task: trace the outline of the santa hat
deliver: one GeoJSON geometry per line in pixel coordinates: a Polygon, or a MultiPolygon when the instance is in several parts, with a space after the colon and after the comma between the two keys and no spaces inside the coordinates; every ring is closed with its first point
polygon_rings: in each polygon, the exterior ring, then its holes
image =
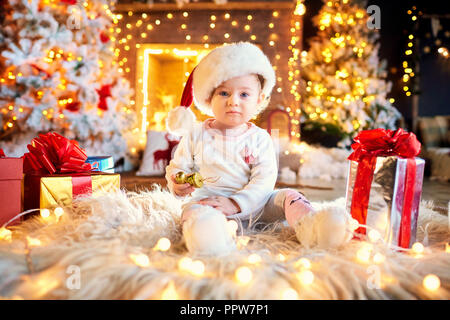
{"type": "Polygon", "coordinates": [[[261,104],[259,111],[262,111],[267,105],[269,101],[271,92],[275,84],[275,73],[271,64],[267,57],[257,46],[247,42],[241,42],[232,44],[226,44],[211,51],[208,55],[204,57],[191,73],[186,83],[182,96],[180,105],[170,111],[166,120],[166,126],[169,131],[176,135],[183,135],[189,132],[197,121],[194,114],[190,109],[192,102],[204,113],[213,117],[209,99],[214,90],[222,83],[232,78],[252,74],[256,74],[262,76],[264,80],[262,91],[266,100],[261,104]]]}

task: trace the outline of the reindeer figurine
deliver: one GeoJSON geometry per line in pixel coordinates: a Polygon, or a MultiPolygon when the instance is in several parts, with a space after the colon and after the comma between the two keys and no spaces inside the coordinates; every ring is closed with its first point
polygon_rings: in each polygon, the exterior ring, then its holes
{"type": "Polygon", "coordinates": [[[168,165],[172,155],[172,150],[178,145],[179,141],[180,140],[171,140],[169,134],[170,133],[165,133],[165,138],[168,143],[168,149],[164,149],[156,150],[153,154],[154,160],[153,164],[153,168],[156,170],[160,168],[160,162],[162,162],[162,164],[163,168],[168,165]]]}

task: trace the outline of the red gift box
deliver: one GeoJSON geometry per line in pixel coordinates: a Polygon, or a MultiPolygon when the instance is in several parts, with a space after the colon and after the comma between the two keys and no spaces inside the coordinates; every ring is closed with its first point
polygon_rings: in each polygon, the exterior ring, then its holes
{"type": "Polygon", "coordinates": [[[380,231],[383,238],[392,245],[408,249],[415,241],[425,162],[416,156],[420,153],[421,145],[413,133],[408,133],[400,129],[396,131],[381,129],[363,131],[353,139],[357,142],[351,145],[354,151],[349,157],[350,162],[346,196],[346,206],[355,220],[364,227],[357,228],[356,233],[365,234],[367,227],[380,231]],[[369,211],[371,204],[373,211],[369,211]]]}
{"type": "Polygon", "coordinates": [[[78,196],[89,195],[96,196],[102,193],[120,188],[120,174],[108,174],[97,172],[92,172],[92,167],[90,163],[85,163],[87,156],[84,150],[78,146],[77,142],[66,138],[54,132],[51,132],[33,139],[27,147],[30,152],[24,155],[24,210],[40,208],[51,208],[57,206],[63,206],[71,204],[73,199],[78,196]]]}
{"type": "Polygon", "coordinates": [[[24,210],[40,208],[53,208],[57,206],[63,206],[70,205],[75,197],[90,195],[96,197],[108,192],[116,190],[120,188],[120,175],[100,172],[88,172],[84,173],[45,174],[33,173],[25,174],[24,181],[24,210]]]}
{"type": "MultiPolygon", "coordinates": [[[[23,176],[23,158],[0,157],[0,227],[2,226],[21,212],[21,183],[23,176]]],[[[20,220],[18,218],[7,225],[10,225],[16,223],[20,220]]],[[[0,153],[3,154],[3,153],[0,149],[0,153]]]]}

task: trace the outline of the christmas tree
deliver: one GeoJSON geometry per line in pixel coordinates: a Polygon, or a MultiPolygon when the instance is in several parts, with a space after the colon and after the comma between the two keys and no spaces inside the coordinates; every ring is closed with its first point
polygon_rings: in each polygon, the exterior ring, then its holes
{"type": "Polygon", "coordinates": [[[131,160],[135,157],[129,150],[135,151],[138,145],[133,134],[136,119],[133,111],[128,104],[132,92],[127,81],[123,77],[115,56],[113,39],[110,35],[115,17],[110,8],[112,2],[103,0],[83,1],[80,5],[74,0],[14,0],[3,6],[0,36],[0,146],[10,156],[21,156],[26,150],[27,143],[40,132],[56,131],[70,139],[74,139],[87,151],[88,155],[112,155],[115,161],[123,158],[131,160]]]}
{"type": "Polygon", "coordinates": [[[334,138],[338,146],[348,146],[351,142],[351,138],[362,130],[377,128],[394,129],[397,121],[401,116],[387,96],[391,88],[391,83],[386,81],[386,63],[378,58],[379,45],[377,41],[379,35],[376,29],[369,28],[367,22],[369,17],[364,9],[348,0],[338,0],[330,1],[324,0],[324,4],[319,13],[313,20],[314,25],[318,28],[318,36],[309,41],[310,49],[302,58],[302,71],[304,83],[302,110],[302,132],[303,140],[310,142],[307,138],[318,134],[330,144],[330,137],[334,138]]]}

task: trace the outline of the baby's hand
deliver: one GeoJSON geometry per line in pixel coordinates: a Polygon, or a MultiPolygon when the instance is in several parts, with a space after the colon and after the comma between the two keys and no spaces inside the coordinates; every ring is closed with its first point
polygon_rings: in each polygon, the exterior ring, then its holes
{"type": "Polygon", "coordinates": [[[227,216],[235,214],[240,212],[241,210],[238,204],[233,200],[232,199],[220,196],[212,196],[214,197],[210,197],[202,199],[194,203],[211,206],[219,210],[224,214],[227,216]]]}
{"type": "Polygon", "coordinates": [[[178,184],[177,183],[175,179],[175,175],[171,175],[171,180],[173,183],[173,190],[176,195],[179,196],[183,197],[191,194],[195,189],[195,188],[188,183],[178,184]]]}

